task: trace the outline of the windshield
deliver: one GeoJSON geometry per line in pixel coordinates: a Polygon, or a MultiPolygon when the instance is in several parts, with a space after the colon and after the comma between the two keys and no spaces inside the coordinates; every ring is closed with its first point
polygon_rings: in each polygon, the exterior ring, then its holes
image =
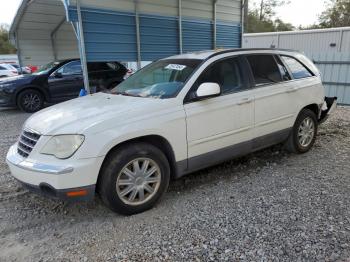
{"type": "Polygon", "coordinates": [[[111,91],[112,94],[118,94],[130,96],[161,98],[172,98],[176,96],[197,67],[198,67],[202,60],[190,59],[169,59],[165,60],[160,60],[149,65],[137,72],[113,89],[111,91]]]}
{"type": "Polygon", "coordinates": [[[39,75],[48,73],[50,70],[59,64],[59,62],[51,62],[47,64],[40,67],[39,68],[35,73],[32,74],[36,75],[39,75]]]}

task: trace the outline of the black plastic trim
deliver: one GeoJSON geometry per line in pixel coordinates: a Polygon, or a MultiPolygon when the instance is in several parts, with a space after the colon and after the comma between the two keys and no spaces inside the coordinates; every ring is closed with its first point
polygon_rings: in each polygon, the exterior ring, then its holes
{"type": "Polygon", "coordinates": [[[232,159],[243,156],[258,150],[269,147],[276,144],[283,142],[287,139],[292,129],[292,127],[279,131],[250,140],[206,153],[198,156],[192,157],[188,159],[180,161],[176,163],[178,172],[175,178],[179,178],[185,175],[226,161],[232,159]]]}
{"type": "Polygon", "coordinates": [[[89,201],[93,200],[93,199],[95,195],[95,189],[96,185],[91,185],[82,187],[66,189],[56,189],[50,185],[46,183],[41,183],[39,186],[26,183],[18,180],[25,188],[32,192],[43,196],[61,200],[69,202],[76,202],[89,201]],[[83,196],[72,197],[68,197],[66,193],[68,192],[75,191],[79,191],[81,190],[85,190],[89,193],[87,195],[83,196]]]}

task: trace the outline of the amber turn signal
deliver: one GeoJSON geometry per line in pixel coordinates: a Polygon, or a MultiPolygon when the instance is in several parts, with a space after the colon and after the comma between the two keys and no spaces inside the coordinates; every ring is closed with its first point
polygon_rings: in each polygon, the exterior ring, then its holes
{"type": "Polygon", "coordinates": [[[88,194],[87,190],[81,190],[79,191],[74,191],[68,192],[65,194],[69,197],[73,197],[86,196],[88,194]]]}

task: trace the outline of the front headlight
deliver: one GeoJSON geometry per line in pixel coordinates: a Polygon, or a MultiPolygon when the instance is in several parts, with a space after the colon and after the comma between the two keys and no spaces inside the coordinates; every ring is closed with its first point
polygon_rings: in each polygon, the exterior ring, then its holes
{"type": "Polygon", "coordinates": [[[10,88],[14,85],[12,84],[0,84],[0,91],[9,91],[7,90],[12,89],[10,88]]]}
{"type": "Polygon", "coordinates": [[[82,135],[56,135],[58,136],[53,136],[45,145],[41,151],[42,154],[53,155],[57,158],[61,159],[65,159],[69,158],[77,151],[84,141],[84,136],[82,135]]]}

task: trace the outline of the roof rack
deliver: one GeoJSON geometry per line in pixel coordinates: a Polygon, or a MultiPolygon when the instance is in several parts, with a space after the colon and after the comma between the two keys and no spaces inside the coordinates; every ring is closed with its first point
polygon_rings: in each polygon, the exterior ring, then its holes
{"type": "Polygon", "coordinates": [[[233,52],[250,51],[281,51],[294,52],[298,52],[299,51],[290,49],[272,48],[232,48],[234,49],[230,49],[220,50],[212,54],[208,57],[206,58],[208,59],[221,54],[229,53],[233,52]]]}

